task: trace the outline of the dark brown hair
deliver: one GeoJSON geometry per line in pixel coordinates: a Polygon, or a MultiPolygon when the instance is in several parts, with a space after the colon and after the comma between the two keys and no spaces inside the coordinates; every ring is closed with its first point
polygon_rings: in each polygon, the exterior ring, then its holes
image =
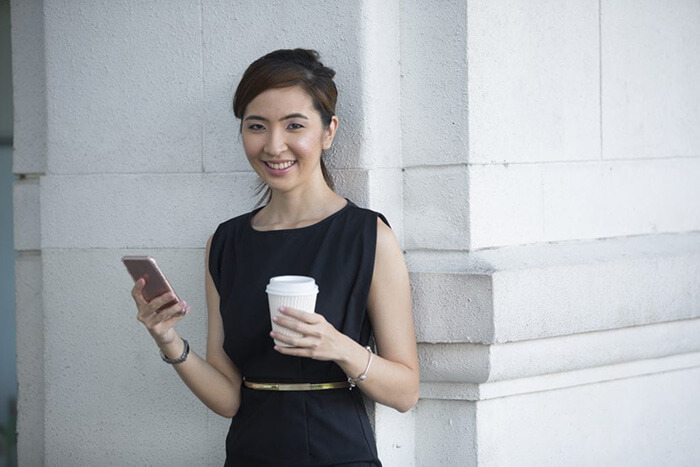
{"type": "MultiPolygon", "coordinates": [[[[296,48],[276,50],[256,60],[248,67],[240,81],[234,95],[233,102],[233,111],[235,116],[241,120],[241,129],[243,116],[248,105],[253,99],[263,92],[269,89],[299,86],[311,97],[314,108],[319,112],[324,128],[328,128],[335,113],[337,98],[337,89],[333,79],[335,71],[325,66],[320,62],[318,53],[313,50],[296,48]]],[[[321,157],[321,167],[324,179],[330,188],[335,188],[329,172],[321,157]]],[[[269,187],[263,199],[269,199],[269,187]]],[[[263,183],[260,192],[265,187],[263,183]]]]}

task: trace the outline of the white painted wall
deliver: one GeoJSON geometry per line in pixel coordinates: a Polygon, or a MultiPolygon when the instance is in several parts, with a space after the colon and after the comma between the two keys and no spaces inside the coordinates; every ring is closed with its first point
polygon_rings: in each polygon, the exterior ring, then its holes
{"type": "Polygon", "coordinates": [[[697,392],[700,388],[700,183],[700,87],[700,1],[685,0],[671,8],[661,1],[580,0],[573,2],[462,1],[246,2],[61,2],[54,0],[12,2],[15,93],[15,173],[30,175],[15,183],[15,229],[20,421],[20,461],[28,465],[85,465],[130,464],[221,465],[227,421],[207,412],[159,359],[152,343],[133,317],[129,279],[118,260],[124,253],[154,253],[177,289],[195,309],[181,329],[200,353],[204,347],[203,244],[218,222],[252,208],[255,178],[244,159],[229,106],[235,83],[249,61],[276,47],[314,47],[339,74],[341,130],[330,158],[342,193],[387,215],[403,242],[412,276],[422,375],[421,402],[406,416],[380,407],[373,414],[381,456],[387,465],[653,465],[663,458],[678,466],[700,462],[690,434],[699,432],[697,392]]]}

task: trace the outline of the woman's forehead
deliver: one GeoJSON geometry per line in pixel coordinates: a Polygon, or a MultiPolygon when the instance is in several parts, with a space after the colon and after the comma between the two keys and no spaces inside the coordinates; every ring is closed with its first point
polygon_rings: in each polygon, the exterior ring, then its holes
{"type": "Polygon", "coordinates": [[[267,89],[254,98],[248,105],[245,112],[244,118],[252,114],[265,116],[267,118],[277,116],[282,116],[294,113],[314,112],[313,100],[300,86],[267,89]]]}

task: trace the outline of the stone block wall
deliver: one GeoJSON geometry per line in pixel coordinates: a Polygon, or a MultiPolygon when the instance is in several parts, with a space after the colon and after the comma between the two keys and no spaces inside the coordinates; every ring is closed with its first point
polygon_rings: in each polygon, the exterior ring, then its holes
{"type": "Polygon", "coordinates": [[[384,465],[447,465],[678,464],[700,462],[692,434],[698,432],[696,392],[700,389],[700,150],[700,4],[688,0],[672,7],[661,1],[594,0],[525,2],[501,0],[302,2],[183,2],[16,0],[12,4],[15,105],[15,225],[19,398],[19,459],[23,465],[107,465],[106,459],[126,464],[221,465],[227,422],[204,408],[159,359],[153,343],[134,318],[129,279],[118,259],[125,254],[153,254],[195,313],[180,325],[196,351],[203,353],[205,336],[204,243],[219,222],[253,208],[256,178],[246,162],[230,106],[235,84],[249,62],[274,48],[314,47],[337,72],[341,128],[329,159],[341,194],[387,215],[403,245],[411,274],[421,365],[421,401],[406,415],[377,405],[372,414],[384,465]]]}
{"type": "MultiPolygon", "coordinates": [[[[421,400],[416,409],[416,465],[678,465],[700,462],[700,451],[689,444],[689,435],[700,428],[687,414],[700,409],[690,394],[700,388],[698,327],[700,313],[700,151],[696,128],[700,128],[700,33],[700,4],[693,1],[670,6],[658,1],[515,2],[476,0],[427,4],[417,1],[402,1],[402,44],[421,45],[402,50],[404,90],[429,82],[440,98],[423,97],[427,111],[404,122],[404,144],[439,134],[435,155],[425,149],[419,156],[404,145],[404,210],[406,258],[411,266],[422,373],[421,400]]],[[[412,93],[404,92],[402,112],[416,102],[412,93]]]]}

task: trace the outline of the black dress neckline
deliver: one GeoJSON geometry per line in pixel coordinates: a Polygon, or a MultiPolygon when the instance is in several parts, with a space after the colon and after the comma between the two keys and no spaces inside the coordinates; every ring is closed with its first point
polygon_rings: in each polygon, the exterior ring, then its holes
{"type": "Polygon", "coordinates": [[[330,221],[337,216],[344,212],[355,204],[345,197],[346,203],[342,208],[317,222],[306,226],[287,229],[265,230],[259,230],[254,228],[252,222],[253,217],[266,206],[260,207],[250,212],[245,223],[249,230],[257,234],[263,234],[261,235],[279,233],[302,232],[306,230],[319,227],[330,221]]]}

